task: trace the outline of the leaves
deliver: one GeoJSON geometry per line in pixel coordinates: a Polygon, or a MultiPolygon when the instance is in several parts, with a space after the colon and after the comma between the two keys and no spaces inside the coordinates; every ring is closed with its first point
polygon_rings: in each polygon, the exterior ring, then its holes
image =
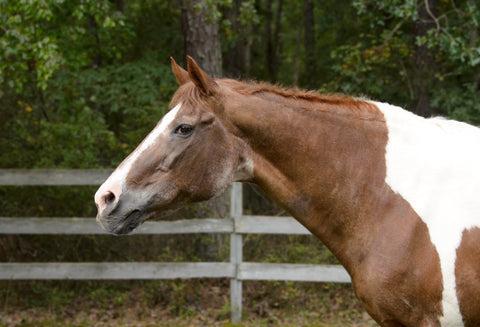
{"type": "Polygon", "coordinates": [[[100,51],[105,60],[112,61],[121,57],[126,49],[124,41],[133,36],[131,28],[125,21],[125,17],[113,8],[110,2],[90,0],[65,2],[57,0],[45,0],[41,1],[12,1],[0,2],[0,21],[2,28],[0,35],[0,84],[7,82],[7,86],[19,93],[23,92],[25,84],[33,83],[42,90],[46,90],[48,82],[56,71],[62,66],[66,66],[76,69],[83,68],[91,64],[93,57],[100,51]],[[88,20],[92,16],[94,21],[100,22],[87,33],[88,20]],[[101,50],[98,45],[92,46],[96,38],[101,41],[101,50]]]}
{"type": "MultiPolygon", "coordinates": [[[[180,8],[175,2],[167,0],[131,1],[122,8],[114,1],[78,0],[49,0],[23,1],[0,1],[0,140],[0,164],[10,167],[85,167],[112,166],[134,148],[163,114],[175,85],[166,62],[170,54],[180,58],[183,42],[180,27],[180,8]]],[[[315,51],[317,68],[314,77],[304,61],[305,48],[302,29],[304,9],[300,1],[283,1],[284,13],[279,21],[282,27],[276,41],[279,45],[278,82],[288,84],[310,81],[323,90],[362,95],[408,107],[414,103],[415,51],[421,44],[433,57],[434,71],[424,78],[431,95],[431,101],[437,113],[479,124],[478,87],[480,72],[480,6],[474,1],[457,2],[439,1],[433,13],[438,24],[432,23],[425,35],[416,36],[413,32],[420,8],[426,2],[418,0],[355,0],[350,3],[326,0],[314,6],[315,51]]],[[[247,56],[250,77],[266,79],[265,6],[254,0],[210,0],[202,3],[221,25],[224,49],[245,50],[247,44],[252,50],[241,54],[247,56]]],[[[273,0],[273,9],[279,3],[273,0]]]]}
{"type": "Polygon", "coordinates": [[[123,65],[113,65],[99,69],[90,69],[79,72],[62,71],[52,78],[44,95],[45,101],[43,105],[48,112],[48,121],[39,115],[41,103],[32,104],[21,100],[16,104],[20,108],[4,128],[4,137],[0,138],[0,147],[4,150],[0,155],[0,161],[4,167],[66,167],[70,168],[112,166],[116,164],[128,154],[150,130],[165,112],[170,97],[176,87],[168,65],[161,65],[157,57],[149,57],[141,61],[123,65]]]}
{"type": "MultiPolygon", "coordinates": [[[[451,2],[439,2],[435,8],[425,8],[425,2],[418,0],[399,1],[395,0],[376,1],[372,0],[355,0],[353,4],[358,13],[363,32],[351,43],[340,46],[333,50],[332,57],[336,60],[333,66],[337,79],[325,85],[327,89],[340,89],[346,93],[363,94],[412,108],[415,97],[413,85],[416,72],[419,68],[414,56],[419,46],[424,46],[432,58],[434,71],[422,81],[432,91],[442,92],[458,100],[466,93],[458,88],[458,84],[475,85],[480,63],[480,39],[478,35],[478,19],[480,12],[478,5],[470,1],[455,5],[451,2]],[[428,14],[432,21],[425,35],[415,36],[414,31],[419,10],[430,10],[428,14]]],[[[476,110],[468,110],[459,115],[455,114],[452,107],[445,108],[436,95],[432,94],[436,99],[432,103],[438,113],[451,115],[469,121],[476,121],[476,118],[467,116],[476,114],[476,110]]]]}

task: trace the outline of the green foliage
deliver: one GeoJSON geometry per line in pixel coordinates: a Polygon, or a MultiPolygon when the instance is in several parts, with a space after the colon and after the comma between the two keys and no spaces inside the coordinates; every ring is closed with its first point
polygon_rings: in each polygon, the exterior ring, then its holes
{"type": "Polygon", "coordinates": [[[463,85],[453,86],[446,90],[435,90],[432,102],[433,105],[438,108],[442,108],[445,113],[451,118],[456,120],[463,121],[479,126],[480,124],[480,94],[475,84],[467,84],[463,85]]]}
{"type": "Polygon", "coordinates": [[[341,46],[332,52],[332,58],[337,61],[333,68],[336,77],[323,86],[326,88],[331,89],[339,88],[341,92],[348,94],[365,95],[384,100],[388,100],[402,104],[408,103],[412,96],[406,87],[409,72],[407,71],[406,62],[411,54],[409,47],[400,40],[394,40],[398,42],[383,43],[374,38],[349,45],[341,46]],[[404,93],[398,91],[403,89],[404,93]]]}
{"type": "Polygon", "coordinates": [[[115,150],[115,140],[112,133],[107,130],[104,121],[87,107],[51,114],[52,120],[44,120],[33,114],[31,106],[20,101],[16,118],[8,122],[5,126],[6,137],[1,139],[0,143],[5,152],[0,153],[0,160],[5,167],[70,167],[74,168],[94,166],[99,166],[98,160],[102,155],[102,151],[111,152],[115,150]]]}
{"type": "Polygon", "coordinates": [[[5,151],[0,152],[0,161],[4,167],[67,167],[71,168],[111,166],[125,156],[160,118],[167,108],[167,103],[175,87],[168,66],[159,64],[160,60],[150,57],[135,63],[112,65],[99,69],[89,69],[81,71],[61,71],[51,80],[49,89],[44,93],[44,103],[32,104],[19,100],[14,115],[4,126],[4,137],[0,139],[0,145],[5,151]],[[42,109],[46,113],[48,120],[39,113],[42,109]]]}
{"type": "Polygon", "coordinates": [[[318,242],[318,240],[309,236],[278,236],[252,235],[246,235],[244,245],[245,261],[258,262],[285,263],[320,264],[338,264],[337,260],[325,246],[318,242]]]}
{"type": "Polygon", "coordinates": [[[446,12],[442,17],[436,18],[436,27],[429,30],[426,37],[421,38],[417,38],[417,44],[424,44],[435,52],[439,51],[440,60],[448,62],[454,65],[453,72],[449,71],[450,74],[462,74],[467,73],[472,67],[476,67],[480,65],[480,42],[478,32],[480,29],[480,6],[478,2],[470,1],[466,1],[460,7],[453,4],[443,4],[442,12],[446,12]]]}
{"type": "MultiPolygon", "coordinates": [[[[183,44],[179,27],[180,9],[173,1],[159,0],[146,2],[132,1],[125,5],[110,1],[82,1],[44,0],[40,1],[0,1],[0,105],[1,145],[0,165],[4,167],[97,167],[114,165],[132,149],[164,113],[170,96],[176,87],[167,64],[167,56],[178,53],[183,44]]],[[[416,97],[414,83],[416,67],[412,59],[418,46],[423,44],[433,56],[435,70],[425,81],[431,91],[431,102],[438,113],[475,123],[479,122],[477,105],[480,70],[480,47],[479,38],[480,7],[475,1],[465,1],[455,5],[448,1],[440,1],[435,9],[435,21],[423,37],[412,34],[422,1],[418,0],[355,0],[350,3],[328,0],[315,5],[315,51],[318,55],[315,83],[320,89],[367,96],[409,107],[413,105],[416,97]]],[[[251,75],[261,78],[266,76],[266,36],[259,32],[265,29],[267,10],[264,3],[253,1],[212,0],[203,3],[210,15],[221,23],[223,40],[229,49],[238,42],[253,42],[251,56],[251,75]]],[[[293,28],[303,19],[304,9],[300,2],[284,1],[278,42],[279,53],[278,81],[288,84],[312,80],[310,68],[303,63],[305,52],[301,30],[293,28]]],[[[276,1],[271,10],[278,10],[276,1]]]]}
{"type": "Polygon", "coordinates": [[[238,28],[241,28],[245,30],[249,30],[251,26],[258,26],[260,19],[257,9],[255,5],[255,0],[245,0],[240,2],[237,9],[238,13],[236,18],[237,24],[230,18],[228,16],[221,13],[221,9],[226,10],[233,10],[233,5],[231,0],[223,1],[216,0],[212,2],[216,4],[214,11],[218,12],[216,19],[220,22],[221,31],[223,35],[224,39],[223,38],[224,45],[231,45],[245,37],[245,33],[239,33],[238,28]]]}
{"type": "Polygon", "coordinates": [[[98,187],[92,186],[81,187],[77,186],[73,187],[68,186],[62,187],[57,186],[53,187],[25,187],[9,186],[0,188],[0,206],[2,209],[2,216],[39,217],[45,216],[56,217],[67,217],[80,216],[91,217],[95,215],[96,208],[91,201],[92,196],[98,187]]]}
{"type": "Polygon", "coordinates": [[[255,1],[251,0],[247,0],[241,2],[239,10],[239,20],[242,26],[246,26],[250,24],[257,24],[259,23],[259,19],[258,12],[255,6],[255,1]]]}
{"type": "Polygon", "coordinates": [[[0,1],[0,23],[2,27],[0,34],[0,85],[5,84],[19,93],[24,91],[26,84],[31,83],[43,90],[47,88],[48,82],[56,71],[63,65],[75,69],[83,68],[92,63],[94,56],[108,62],[121,58],[127,47],[129,41],[133,36],[130,26],[126,23],[124,15],[113,7],[112,2],[89,0],[83,1],[43,0],[41,1],[0,1]]]}
{"type": "Polygon", "coordinates": [[[362,31],[353,42],[340,46],[332,51],[332,58],[336,60],[333,68],[337,77],[325,85],[326,90],[338,88],[346,93],[363,94],[409,107],[415,99],[415,73],[420,69],[413,59],[418,46],[425,46],[432,59],[432,72],[427,76],[422,76],[424,86],[443,95],[433,95],[432,104],[438,113],[446,115],[453,114],[452,109],[441,106],[445,101],[446,93],[458,105],[465,108],[462,115],[455,114],[451,117],[464,119],[471,122],[479,120],[468,115],[476,115],[476,110],[467,108],[473,107],[464,96],[469,95],[475,97],[478,90],[474,90],[480,66],[480,40],[478,36],[480,17],[480,8],[476,2],[466,1],[457,4],[449,1],[439,1],[436,8],[426,8],[424,1],[415,0],[403,1],[391,0],[387,1],[355,0],[353,4],[359,16],[362,31]],[[425,35],[414,35],[415,23],[419,18],[418,11],[424,8],[432,21],[425,35]],[[469,85],[471,91],[467,92],[457,85],[469,85]],[[461,103],[463,98],[466,103],[461,103]]]}

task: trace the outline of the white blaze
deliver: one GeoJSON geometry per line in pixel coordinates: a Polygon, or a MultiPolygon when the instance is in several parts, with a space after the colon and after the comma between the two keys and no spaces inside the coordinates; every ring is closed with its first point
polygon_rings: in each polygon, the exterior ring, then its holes
{"type": "Polygon", "coordinates": [[[387,104],[373,103],[381,110],[385,117],[388,130],[388,143],[386,149],[386,183],[408,202],[428,227],[430,238],[439,255],[443,285],[442,303],[443,307],[443,315],[440,320],[442,326],[463,326],[456,290],[455,267],[456,251],[461,241],[463,231],[480,225],[480,202],[478,196],[480,188],[480,129],[467,124],[440,118],[425,119],[400,108],[387,104]]]}
{"type": "MultiPolygon", "coordinates": [[[[175,118],[181,107],[181,103],[179,103],[165,115],[152,131],[148,135],[141,143],[120,165],[98,189],[95,195],[95,202],[100,206],[102,203],[100,197],[108,191],[115,193],[117,200],[123,190],[124,190],[126,178],[133,164],[143,152],[151,146],[155,144],[159,136],[168,132],[168,127],[175,118]]],[[[102,211],[100,207],[98,211],[102,211]]]]}

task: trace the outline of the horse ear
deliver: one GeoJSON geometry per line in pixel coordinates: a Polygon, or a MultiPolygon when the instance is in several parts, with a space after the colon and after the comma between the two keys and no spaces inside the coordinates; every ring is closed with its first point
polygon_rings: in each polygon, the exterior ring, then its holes
{"type": "Polygon", "coordinates": [[[211,77],[204,71],[202,69],[191,56],[187,56],[187,65],[188,73],[190,78],[193,82],[200,90],[203,94],[208,95],[213,95],[218,85],[212,77],[211,77]]]}
{"type": "Polygon", "coordinates": [[[186,83],[190,80],[189,75],[187,71],[177,64],[173,57],[170,57],[172,71],[176,79],[179,86],[180,86],[186,83]]]}

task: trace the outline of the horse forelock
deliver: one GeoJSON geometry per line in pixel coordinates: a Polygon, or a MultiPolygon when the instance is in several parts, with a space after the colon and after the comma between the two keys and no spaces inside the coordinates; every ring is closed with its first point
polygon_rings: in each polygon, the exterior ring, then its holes
{"type": "Polygon", "coordinates": [[[170,103],[170,107],[173,107],[179,103],[185,106],[194,106],[192,107],[200,106],[204,106],[208,104],[207,98],[201,92],[192,82],[187,82],[179,87],[173,96],[170,103]]]}

